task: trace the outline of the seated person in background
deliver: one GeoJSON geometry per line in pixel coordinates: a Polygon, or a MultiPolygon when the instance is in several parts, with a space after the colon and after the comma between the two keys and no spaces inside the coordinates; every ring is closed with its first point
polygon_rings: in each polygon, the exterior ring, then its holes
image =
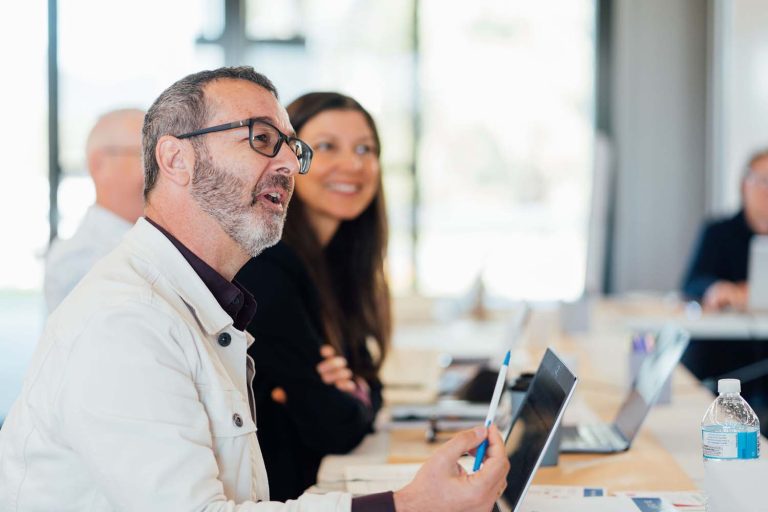
{"type": "Polygon", "coordinates": [[[100,117],[89,134],[86,145],[86,156],[87,166],[95,186],[96,202],[89,208],[72,239],[53,241],[46,259],[44,293],[48,312],[53,311],[97,261],[117,246],[123,236],[143,213],[143,174],[141,158],[141,129],[145,112],[135,109],[124,109],[108,112],[100,117]]]}
{"type": "MultiPolygon", "coordinates": [[[[768,149],[755,153],[749,160],[741,185],[743,209],[731,218],[711,222],[704,227],[683,284],[683,293],[689,297],[700,301],[705,311],[716,311],[728,308],[745,311],[748,301],[748,290],[747,277],[750,243],[754,234],[768,234],[768,149]]],[[[742,382],[742,395],[750,404],[760,418],[762,433],[768,435],[768,379],[765,375],[741,374],[741,370],[768,357],[768,350],[764,340],[739,339],[692,339],[682,358],[683,365],[700,380],[715,383],[724,376],[740,378],[742,382]]]]}
{"type": "Polygon", "coordinates": [[[683,293],[689,297],[701,301],[703,308],[710,311],[731,308],[742,310],[746,309],[748,296],[747,274],[750,242],[753,234],[768,234],[768,149],[754,154],[749,161],[741,186],[743,209],[731,218],[715,221],[706,225],[702,232],[683,284],[683,293]]]}
{"type": "Polygon", "coordinates": [[[258,432],[273,497],[280,500],[296,498],[315,481],[322,456],[332,453],[347,453],[369,433],[382,400],[378,371],[390,337],[390,303],[384,263],[386,252],[387,226],[379,158],[380,150],[378,131],[369,113],[355,99],[335,93],[309,93],[286,107],[297,136],[315,148],[311,172],[297,180],[295,193],[290,203],[282,241],[248,262],[235,278],[254,294],[259,307],[247,330],[256,338],[249,351],[256,364],[255,390],[258,432]]]}

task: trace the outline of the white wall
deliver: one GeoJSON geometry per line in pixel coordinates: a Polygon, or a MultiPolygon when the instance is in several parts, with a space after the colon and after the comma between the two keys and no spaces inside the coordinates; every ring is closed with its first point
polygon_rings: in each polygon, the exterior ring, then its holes
{"type": "Polygon", "coordinates": [[[617,292],[642,289],[668,290],[677,288],[705,208],[707,89],[707,2],[700,0],[616,0],[613,24],[613,152],[616,166],[615,221],[613,240],[612,289],[617,292]]]}

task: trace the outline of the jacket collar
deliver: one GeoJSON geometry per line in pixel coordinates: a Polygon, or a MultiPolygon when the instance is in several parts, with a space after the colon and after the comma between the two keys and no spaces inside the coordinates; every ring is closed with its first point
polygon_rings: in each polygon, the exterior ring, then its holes
{"type": "Polygon", "coordinates": [[[200,278],[226,313],[232,318],[235,329],[243,331],[252,320],[256,310],[256,303],[251,293],[235,280],[230,281],[225,278],[213,268],[200,258],[170,233],[147,216],[145,220],[168,238],[174,246],[181,254],[200,278]]]}
{"type": "Polygon", "coordinates": [[[149,274],[148,279],[153,282],[162,277],[169,285],[192,310],[206,333],[213,336],[233,326],[233,320],[221,307],[214,296],[187,261],[167,237],[143,218],[140,218],[123,240],[129,245],[131,252],[143,259],[149,274]]]}

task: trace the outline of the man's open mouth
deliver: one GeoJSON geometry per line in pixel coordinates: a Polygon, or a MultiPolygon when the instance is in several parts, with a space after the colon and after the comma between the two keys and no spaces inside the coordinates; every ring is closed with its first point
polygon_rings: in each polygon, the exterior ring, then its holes
{"type": "Polygon", "coordinates": [[[269,192],[263,195],[268,200],[274,204],[282,204],[280,194],[277,192],[269,192]]]}

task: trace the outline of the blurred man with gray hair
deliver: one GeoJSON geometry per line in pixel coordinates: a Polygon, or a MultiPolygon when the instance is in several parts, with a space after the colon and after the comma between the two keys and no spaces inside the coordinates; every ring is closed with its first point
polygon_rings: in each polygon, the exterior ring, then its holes
{"type": "Polygon", "coordinates": [[[73,237],[65,240],[54,240],[46,259],[44,293],[48,312],[53,311],[97,261],[117,246],[120,241],[141,215],[143,208],[143,174],[141,156],[141,129],[145,113],[137,109],[122,109],[108,112],[101,116],[90,131],[86,146],[87,167],[95,185],[96,201],[91,205],[73,237]]]}

